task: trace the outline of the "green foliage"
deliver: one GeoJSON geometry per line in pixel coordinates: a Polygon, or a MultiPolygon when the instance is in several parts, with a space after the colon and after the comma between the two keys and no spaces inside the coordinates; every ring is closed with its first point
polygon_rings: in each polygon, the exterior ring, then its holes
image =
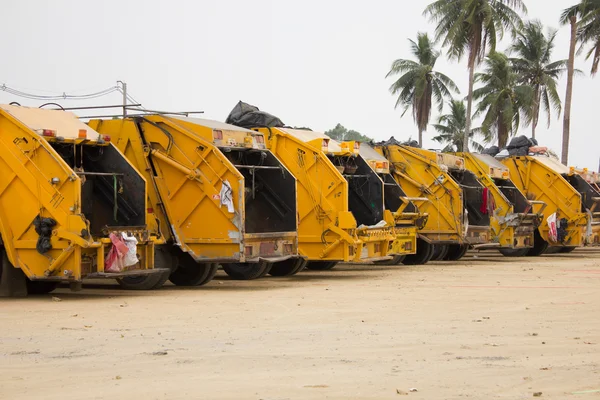
{"type": "Polygon", "coordinates": [[[583,52],[588,45],[592,45],[586,55],[586,59],[592,58],[592,63],[591,74],[595,75],[598,70],[600,62],[600,0],[584,0],[579,3],[563,11],[561,18],[561,23],[565,24],[569,23],[570,17],[574,16],[578,18],[577,40],[580,44],[579,53],[583,52]]]}
{"type": "Polygon", "coordinates": [[[475,74],[475,80],[482,85],[475,90],[473,96],[475,100],[479,100],[476,111],[475,116],[484,114],[484,120],[482,126],[482,131],[489,143],[495,138],[498,138],[498,145],[501,149],[506,146],[509,137],[517,133],[523,116],[527,123],[531,122],[531,104],[534,100],[534,92],[531,86],[520,84],[518,74],[514,72],[507,56],[501,53],[492,53],[486,58],[484,72],[475,74]]]}
{"type": "Polygon", "coordinates": [[[552,29],[545,35],[542,23],[536,20],[525,23],[523,30],[518,33],[510,51],[518,57],[510,59],[513,69],[519,76],[519,83],[532,86],[534,93],[534,100],[531,104],[531,111],[533,135],[538,122],[541,108],[545,111],[547,118],[547,123],[550,127],[552,109],[560,116],[561,110],[561,99],[557,89],[557,82],[562,73],[567,70],[568,59],[553,61],[552,56],[557,31],[552,29]]]}
{"type": "MultiPolygon", "coordinates": [[[[466,125],[466,117],[467,115],[465,103],[460,100],[452,100],[448,103],[451,113],[440,116],[437,124],[432,125],[439,134],[432,139],[438,142],[445,146],[443,152],[455,152],[464,150],[463,143],[465,135],[466,125]]],[[[481,131],[481,128],[471,129],[469,136],[469,146],[473,151],[480,152],[484,149],[483,145],[473,140],[475,135],[481,131]]]]}
{"type": "Polygon", "coordinates": [[[433,46],[427,34],[418,32],[417,41],[409,40],[411,44],[411,52],[417,61],[402,59],[398,59],[394,61],[386,77],[399,76],[390,88],[390,92],[397,97],[395,107],[403,107],[403,115],[412,107],[413,118],[419,130],[419,141],[422,145],[422,132],[426,130],[431,115],[433,100],[437,103],[439,111],[443,110],[444,99],[451,98],[451,91],[458,93],[459,89],[451,79],[442,73],[434,71],[435,64],[440,54],[433,46]]]}
{"type": "Polygon", "coordinates": [[[369,137],[364,135],[356,131],[347,129],[339,123],[338,123],[335,128],[325,132],[325,134],[335,140],[340,141],[349,141],[370,142],[373,140],[369,137]]]}

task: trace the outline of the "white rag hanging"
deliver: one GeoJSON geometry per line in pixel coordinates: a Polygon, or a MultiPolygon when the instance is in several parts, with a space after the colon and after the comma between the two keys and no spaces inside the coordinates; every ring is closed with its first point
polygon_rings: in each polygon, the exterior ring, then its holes
{"type": "Polygon", "coordinates": [[[230,183],[226,180],[224,181],[223,182],[222,187],[220,191],[220,205],[223,206],[223,205],[227,206],[228,212],[233,214],[235,210],[234,207],[232,195],[233,193],[230,183]]]}

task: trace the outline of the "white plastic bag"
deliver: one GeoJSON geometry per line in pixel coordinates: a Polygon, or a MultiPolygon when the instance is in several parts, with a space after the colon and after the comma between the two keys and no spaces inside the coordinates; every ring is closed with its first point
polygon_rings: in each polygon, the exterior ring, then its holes
{"type": "Polygon", "coordinates": [[[227,206],[228,212],[233,214],[235,210],[234,207],[232,195],[233,193],[230,183],[227,181],[229,180],[224,180],[220,192],[220,205],[223,206],[223,205],[227,206]]]}
{"type": "Polygon", "coordinates": [[[556,213],[554,213],[547,218],[547,222],[549,229],[548,237],[550,241],[554,243],[558,242],[557,226],[557,222],[556,213]]]}
{"type": "Polygon", "coordinates": [[[134,235],[130,236],[127,233],[123,232],[122,237],[129,251],[124,255],[123,259],[123,263],[125,267],[129,267],[134,265],[139,262],[137,255],[137,244],[138,242],[134,235]]]}

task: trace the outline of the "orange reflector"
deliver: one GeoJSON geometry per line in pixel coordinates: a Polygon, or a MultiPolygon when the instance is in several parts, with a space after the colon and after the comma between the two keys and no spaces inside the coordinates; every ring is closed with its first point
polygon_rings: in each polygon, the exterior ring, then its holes
{"type": "Polygon", "coordinates": [[[47,129],[43,129],[42,134],[42,136],[49,137],[56,137],[56,131],[54,130],[47,129]]]}
{"type": "Polygon", "coordinates": [[[82,139],[86,139],[87,137],[87,130],[85,129],[80,129],[78,133],[78,138],[82,139]]]}

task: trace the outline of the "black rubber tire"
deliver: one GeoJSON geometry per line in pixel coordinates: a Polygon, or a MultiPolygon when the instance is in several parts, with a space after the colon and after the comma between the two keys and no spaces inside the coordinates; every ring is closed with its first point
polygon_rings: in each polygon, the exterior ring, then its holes
{"type": "Polygon", "coordinates": [[[273,264],[269,272],[271,276],[279,277],[283,277],[292,276],[296,274],[306,267],[308,261],[302,258],[291,258],[287,260],[274,263],[273,264]]]}
{"type": "Polygon", "coordinates": [[[549,245],[540,235],[538,230],[536,230],[534,234],[534,246],[528,251],[527,256],[532,257],[536,257],[542,255],[547,249],[549,245]]]}
{"type": "Polygon", "coordinates": [[[38,295],[47,294],[51,292],[56,289],[60,282],[46,281],[32,281],[28,279],[26,281],[27,293],[30,295],[38,295]]]}
{"type": "Polygon", "coordinates": [[[550,246],[548,247],[547,247],[543,254],[545,255],[550,254],[557,254],[561,253],[562,247],[550,246]]]}
{"type": "Polygon", "coordinates": [[[178,263],[177,268],[170,274],[169,279],[174,285],[178,286],[187,287],[200,286],[205,284],[212,280],[218,269],[218,263],[198,263],[187,253],[181,252],[177,257],[178,263]]]}
{"type": "Polygon", "coordinates": [[[564,253],[564,254],[573,252],[577,247],[563,247],[560,249],[560,253],[564,253]]]}
{"type": "Polygon", "coordinates": [[[306,266],[307,269],[317,271],[327,271],[333,269],[337,264],[337,262],[317,261],[309,261],[306,266]]]}
{"type": "Polygon", "coordinates": [[[529,253],[530,248],[524,248],[514,249],[506,248],[502,248],[498,250],[503,256],[508,257],[523,257],[527,256],[528,251],[529,253]]]}
{"type": "Polygon", "coordinates": [[[252,280],[259,279],[263,277],[269,273],[273,265],[274,264],[266,261],[261,261],[257,263],[234,263],[222,264],[223,269],[227,274],[231,278],[235,280],[252,280]]]}
{"type": "Polygon", "coordinates": [[[176,266],[177,260],[169,251],[165,246],[158,246],[155,248],[154,261],[154,268],[163,268],[171,270],[160,274],[155,274],[136,276],[117,279],[117,281],[122,288],[128,290],[152,290],[161,288],[169,278],[170,272],[176,266]]]}
{"type": "Polygon", "coordinates": [[[423,265],[428,263],[431,259],[434,253],[434,245],[422,239],[418,238],[417,241],[416,254],[408,255],[405,258],[402,262],[405,265],[423,265]]]}
{"type": "Polygon", "coordinates": [[[374,264],[376,265],[380,265],[389,266],[398,265],[402,263],[406,257],[406,255],[393,255],[391,260],[385,260],[375,261],[374,264]]]}
{"type": "Polygon", "coordinates": [[[449,249],[444,261],[457,261],[464,257],[464,256],[467,252],[470,246],[465,244],[461,245],[453,244],[454,245],[449,245],[449,249]]]}
{"type": "Polygon", "coordinates": [[[432,257],[430,261],[442,261],[447,255],[449,251],[449,245],[445,244],[442,244],[438,245],[434,245],[434,249],[432,257]]]}

